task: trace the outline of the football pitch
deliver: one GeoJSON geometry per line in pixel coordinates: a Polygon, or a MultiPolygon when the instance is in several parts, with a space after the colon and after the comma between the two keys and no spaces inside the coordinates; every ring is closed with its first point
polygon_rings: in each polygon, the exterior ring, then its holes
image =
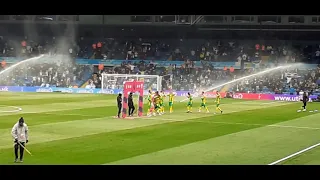
{"type": "MultiPolygon", "coordinates": [[[[150,118],[118,119],[114,117],[117,111],[115,95],[70,94],[50,93],[16,93],[0,92],[0,164],[14,164],[13,140],[11,136],[11,129],[22,115],[29,127],[29,142],[26,147],[34,156],[25,153],[23,164],[91,164],[105,165],[120,164],[246,164],[269,164],[275,162],[314,145],[320,143],[320,113],[314,112],[296,112],[301,106],[301,102],[257,101],[226,99],[222,99],[221,106],[224,112],[215,114],[215,108],[214,99],[208,99],[207,104],[211,113],[197,112],[201,101],[195,97],[193,105],[193,113],[186,113],[186,102],[179,102],[180,98],[174,103],[174,112],[170,115],[166,105],[166,113],[161,116],[154,116],[150,118]],[[12,112],[18,110],[22,107],[22,111],[12,112]]],[[[276,164],[320,164],[320,145],[276,164]]],[[[308,110],[320,110],[320,103],[308,103],[308,110]]]]}

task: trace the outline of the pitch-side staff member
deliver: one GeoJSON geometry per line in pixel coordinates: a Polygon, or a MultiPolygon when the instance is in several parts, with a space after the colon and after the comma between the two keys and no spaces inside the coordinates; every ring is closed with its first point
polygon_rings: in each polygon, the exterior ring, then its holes
{"type": "Polygon", "coordinates": [[[128,102],[129,112],[128,111],[129,116],[133,116],[134,111],[135,109],[133,99],[132,95],[133,97],[133,93],[131,91],[128,98],[128,102]]]}
{"type": "Polygon", "coordinates": [[[25,144],[28,143],[28,128],[27,124],[24,123],[24,119],[22,116],[17,123],[13,126],[11,134],[14,139],[14,145],[15,161],[13,162],[23,162],[23,157],[25,144]],[[18,161],[18,151],[20,148],[20,156],[19,160],[21,161],[18,161]]]}
{"type": "Polygon", "coordinates": [[[306,111],[307,101],[308,103],[309,98],[307,93],[305,92],[304,91],[302,99],[303,107],[302,105],[303,111],[306,111]]]}
{"type": "Polygon", "coordinates": [[[117,115],[118,117],[119,119],[120,117],[122,106],[122,95],[120,92],[119,95],[117,97],[118,113],[117,115]]]}

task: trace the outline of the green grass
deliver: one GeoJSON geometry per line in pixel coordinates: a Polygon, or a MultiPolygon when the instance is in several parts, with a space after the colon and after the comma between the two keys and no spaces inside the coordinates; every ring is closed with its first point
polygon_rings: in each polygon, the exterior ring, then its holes
{"type": "MultiPolygon", "coordinates": [[[[195,98],[193,113],[186,113],[185,102],[174,102],[174,113],[150,118],[118,119],[114,118],[116,111],[114,95],[80,95],[48,93],[1,93],[0,106],[5,107],[6,111],[11,106],[23,107],[23,111],[18,113],[0,113],[0,164],[13,164],[13,158],[12,139],[9,131],[21,115],[25,118],[30,130],[30,143],[26,146],[35,156],[25,155],[25,164],[268,164],[319,142],[320,128],[320,114],[304,112],[298,113],[296,111],[301,105],[295,102],[248,101],[228,99],[223,99],[221,106],[225,113],[212,114],[216,110],[212,99],[208,99],[210,113],[198,112],[199,99],[195,98]]],[[[320,164],[319,150],[315,149],[286,161],[281,164],[320,164]]],[[[320,104],[310,103],[308,109],[320,109],[320,104]]]]}

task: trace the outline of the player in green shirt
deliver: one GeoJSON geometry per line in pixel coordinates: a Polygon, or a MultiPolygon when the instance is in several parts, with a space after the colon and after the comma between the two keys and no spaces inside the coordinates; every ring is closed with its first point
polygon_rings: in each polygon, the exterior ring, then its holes
{"type": "Polygon", "coordinates": [[[166,96],[163,91],[160,91],[160,111],[163,115],[164,113],[164,109],[165,111],[164,106],[164,100],[166,96]]]}
{"type": "Polygon", "coordinates": [[[154,114],[153,101],[153,94],[151,90],[150,89],[147,97],[148,105],[148,109],[147,116],[151,116],[152,114],[153,112],[154,114]]]}
{"type": "Polygon", "coordinates": [[[219,92],[220,91],[216,91],[216,102],[215,100],[216,104],[216,111],[220,111],[221,115],[223,112],[221,108],[220,109],[220,104],[221,96],[219,92]]]}
{"type": "Polygon", "coordinates": [[[199,108],[199,112],[201,112],[202,107],[206,109],[207,113],[209,113],[208,107],[206,105],[206,97],[204,93],[205,92],[202,92],[201,97],[201,104],[199,108]]]}
{"type": "Polygon", "coordinates": [[[188,100],[187,107],[187,113],[191,113],[192,112],[192,108],[193,98],[191,94],[189,93],[191,92],[188,92],[188,96],[187,97],[189,101],[188,100]]]}

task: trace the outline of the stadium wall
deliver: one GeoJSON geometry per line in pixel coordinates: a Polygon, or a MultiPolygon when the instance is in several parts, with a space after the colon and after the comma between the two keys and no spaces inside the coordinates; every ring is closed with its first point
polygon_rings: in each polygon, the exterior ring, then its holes
{"type": "MultiPolygon", "coordinates": [[[[36,87],[16,86],[0,86],[0,92],[39,92],[46,93],[59,92],[63,93],[84,94],[117,94],[122,93],[122,89],[108,89],[106,90],[98,89],[72,88],[47,87],[36,87]]],[[[236,99],[257,100],[264,100],[285,101],[299,101],[299,96],[297,95],[275,94],[264,94],[244,93],[234,93],[232,97],[232,98],[236,99]]],[[[176,96],[180,96],[186,97],[188,92],[189,91],[175,91],[176,96]]],[[[210,98],[214,98],[216,97],[215,92],[207,92],[206,95],[210,98]]],[[[312,99],[316,99],[318,95],[311,95],[310,100],[312,99]]],[[[222,97],[226,97],[226,93],[221,93],[222,97]]],[[[144,94],[148,94],[148,90],[145,90],[144,94]]],[[[194,93],[195,96],[197,96],[197,93],[194,93]]],[[[169,91],[165,92],[169,94],[169,91]]]]}

